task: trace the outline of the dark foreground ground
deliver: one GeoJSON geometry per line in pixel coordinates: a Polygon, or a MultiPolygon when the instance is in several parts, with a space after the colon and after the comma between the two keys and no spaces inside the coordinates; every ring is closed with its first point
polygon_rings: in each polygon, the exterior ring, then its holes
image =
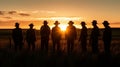
{"type": "Polygon", "coordinates": [[[52,44],[50,41],[49,47],[49,51],[48,53],[44,52],[42,52],[40,51],[40,47],[39,43],[40,45],[39,39],[37,43],[36,42],[36,47],[35,51],[29,50],[27,50],[27,45],[25,42],[24,47],[21,51],[15,51],[14,49],[14,45],[12,44],[11,48],[9,44],[9,39],[8,41],[6,40],[0,40],[0,67],[51,67],[49,66],[56,67],[104,67],[102,66],[110,67],[108,66],[116,67],[120,67],[120,41],[119,39],[115,40],[117,39],[113,40],[112,39],[111,49],[110,47],[111,51],[111,54],[109,55],[105,55],[104,52],[104,48],[102,43],[100,39],[99,44],[99,53],[97,54],[93,54],[91,50],[91,45],[90,47],[89,42],[87,46],[87,51],[86,53],[82,53],[81,51],[81,47],[76,41],[76,44],[75,44],[73,53],[69,54],[66,52],[67,47],[65,42],[62,42],[61,46],[61,48],[62,46],[61,51],[53,53],[52,50],[52,44]]]}
{"type": "MultiPolygon", "coordinates": [[[[24,48],[22,51],[14,51],[14,50],[13,46],[10,49],[10,44],[13,45],[12,41],[10,38],[11,36],[11,30],[7,29],[0,29],[0,67],[54,67],[52,66],[59,67],[104,67],[102,66],[110,67],[108,66],[116,67],[120,67],[120,28],[116,29],[113,29],[112,31],[113,35],[111,36],[115,39],[112,40],[111,49],[111,55],[105,55],[104,52],[103,42],[100,39],[99,44],[99,48],[100,52],[97,54],[93,54],[91,51],[91,46],[88,46],[88,52],[86,53],[81,53],[81,49],[79,45],[80,44],[76,42],[75,48],[74,52],[68,55],[66,52],[66,45],[65,41],[63,41],[61,47],[62,45],[62,51],[61,51],[57,53],[52,53],[50,49],[48,54],[44,52],[42,54],[41,52],[39,48],[40,48],[39,31],[38,29],[37,33],[37,37],[38,37],[36,44],[36,48],[37,47],[35,51],[30,51],[26,49],[26,42],[24,48]]],[[[50,42],[50,46],[49,46],[51,49],[52,43],[53,42],[50,42]]],[[[79,36],[80,30],[78,33],[78,38],[79,36]]]]}
{"type": "Polygon", "coordinates": [[[54,67],[52,66],[59,67],[100,67],[105,66],[110,67],[108,66],[117,67],[115,66],[120,67],[120,55],[118,52],[117,54],[111,53],[111,55],[105,55],[104,52],[98,53],[99,54],[94,54],[90,52],[84,53],[78,52],[74,52],[70,54],[68,54],[64,51],[62,51],[54,53],[51,52],[47,53],[43,52],[43,53],[38,49],[34,50],[36,51],[32,51],[25,49],[24,49],[21,51],[15,51],[12,49],[5,48],[1,48],[0,51],[0,67],[51,67],[49,66],[54,67]]]}

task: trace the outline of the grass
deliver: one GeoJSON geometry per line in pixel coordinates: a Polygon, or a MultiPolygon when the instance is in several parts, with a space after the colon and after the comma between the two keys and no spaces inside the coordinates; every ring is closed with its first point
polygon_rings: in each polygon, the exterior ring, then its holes
{"type": "MultiPolygon", "coordinates": [[[[43,54],[40,50],[40,40],[39,36],[37,36],[36,47],[35,51],[27,50],[27,44],[25,40],[24,43],[24,49],[23,47],[22,51],[15,51],[14,49],[14,45],[12,39],[11,42],[11,48],[10,45],[10,36],[11,38],[10,34],[3,34],[6,36],[0,36],[0,67],[14,67],[12,66],[19,67],[46,67],[50,66],[61,67],[88,67],[92,66],[96,67],[109,66],[114,66],[118,65],[118,67],[120,66],[120,42],[119,35],[117,34],[117,36],[113,38],[111,45],[111,55],[108,56],[104,54],[104,50],[103,43],[101,39],[99,41],[99,51],[101,51],[97,54],[93,54],[91,51],[91,46],[89,45],[89,41],[87,46],[88,52],[86,53],[82,53],[81,50],[81,45],[79,45],[78,40],[77,42],[78,38],[75,42],[75,45],[74,52],[68,55],[66,48],[67,50],[66,41],[63,39],[61,42],[61,51],[54,53],[52,53],[52,42],[50,38],[49,45],[49,53],[43,52],[43,54]]],[[[114,32],[116,35],[116,32],[118,32],[118,30],[115,32],[114,32]]],[[[37,34],[38,35],[39,31],[37,34]]],[[[2,34],[1,32],[0,34],[2,34]]]]}
{"type": "MultiPolygon", "coordinates": [[[[66,44],[64,40],[62,47],[62,48],[60,52],[52,53],[52,43],[50,40],[49,49],[49,53],[44,53],[46,52],[42,53],[40,50],[40,46],[38,42],[37,44],[36,42],[36,49],[35,51],[29,50],[27,50],[27,46],[26,42],[22,51],[14,51],[13,45],[13,43],[11,48],[7,47],[9,46],[4,46],[4,48],[1,48],[0,51],[0,65],[1,65],[0,67],[14,67],[12,66],[21,67],[45,67],[52,66],[61,67],[65,66],[72,67],[80,66],[81,67],[92,66],[99,67],[107,65],[105,66],[110,66],[119,65],[120,67],[120,40],[114,40],[112,41],[111,50],[111,55],[107,56],[104,54],[103,50],[103,46],[101,42],[99,40],[99,50],[102,50],[97,54],[93,54],[91,51],[91,46],[88,45],[88,51],[87,53],[83,53],[82,54],[80,45],[77,44],[77,40],[76,42],[74,52],[68,55],[66,51],[66,44]]],[[[8,45],[7,42],[6,45],[8,45]]],[[[37,41],[39,42],[39,40],[37,41]]]]}

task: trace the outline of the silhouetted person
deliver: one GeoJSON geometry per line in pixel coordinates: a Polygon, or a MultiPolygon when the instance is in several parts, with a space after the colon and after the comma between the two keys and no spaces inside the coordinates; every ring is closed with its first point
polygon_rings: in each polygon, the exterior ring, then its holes
{"type": "Polygon", "coordinates": [[[16,51],[19,47],[19,50],[21,50],[23,45],[23,37],[22,30],[23,29],[19,28],[19,23],[16,22],[15,25],[16,28],[12,30],[12,37],[14,42],[15,48],[16,51]]]}
{"type": "Polygon", "coordinates": [[[60,46],[61,34],[61,30],[59,26],[57,25],[61,24],[57,21],[56,20],[54,24],[56,25],[52,28],[52,34],[51,32],[53,44],[53,51],[54,53],[57,47],[57,52],[60,51],[60,46]]]}
{"type": "Polygon", "coordinates": [[[40,30],[41,42],[41,49],[42,53],[44,49],[46,51],[48,52],[48,48],[49,40],[50,30],[50,26],[49,28],[48,23],[45,19],[43,23],[44,25],[41,26],[40,30]]]}
{"type": "Polygon", "coordinates": [[[90,43],[92,46],[92,52],[94,53],[98,53],[98,40],[100,33],[99,34],[99,29],[97,25],[97,21],[95,20],[93,20],[92,24],[93,26],[92,31],[90,37],[90,43]]]}
{"type": "Polygon", "coordinates": [[[31,49],[32,46],[32,50],[35,50],[35,48],[36,36],[35,29],[33,29],[33,25],[34,26],[32,23],[28,25],[31,27],[26,31],[26,40],[28,45],[28,49],[31,49]]]}
{"type": "Polygon", "coordinates": [[[79,40],[82,47],[82,51],[83,53],[87,51],[87,46],[86,48],[87,44],[87,27],[85,25],[87,24],[83,21],[82,20],[81,25],[82,27],[80,36],[79,40]]]}
{"type": "Polygon", "coordinates": [[[67,50],[68,54],[72,52],[73,52],[74,46],[74,40],[76,39],[77,35],[76,27],[73,25],[75,23],[73,21],[69,21],[68,25],[69,23],[69,26],[67,26],[65,34],[65,36],[67,40],[67,50]]]}
{"type": "Polygon", "coordinates": [[[110,48],[112,37],[112,32],[110,27],[108,21],[104,21],[103,24],[105,28],[104,27],[103,36],[104,48],[104,50],[106,54],[110,54],[110,48]]]}

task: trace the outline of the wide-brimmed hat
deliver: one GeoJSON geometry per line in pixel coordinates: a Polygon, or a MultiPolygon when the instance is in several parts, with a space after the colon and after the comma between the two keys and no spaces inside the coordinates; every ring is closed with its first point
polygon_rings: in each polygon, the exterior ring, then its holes
{"type": "Polygon", "coordinates": [[[19,25],[19,23],[17,22],[14,24],[19,25]]]}
{"type": "Polygon", "coordinates": [[[97,20],[93,20],[92,22],[93,24],[97,24],[97,20]]]}
{"type": "Polygon", "coordinates": [[[54,24],[56,25],[57,24],[61,24],[57,21],[56,20],[54,24]]]}
{"type": "Polygon", "coordinates": [[[68,24],[74,24],[74,22],[73,21],[69,21],[68,24]]]}
{"type": "Polygon", "coordinates": [[[108,21],[105,21],[101,24],[109,25],[108,21]]]}
{"type": "Polygon", "coordinates": [[[15,26],[18,26],[20,24],[17,22],[16,21],[15,26]]]}
{"type": "Polygon", "coordinates": [[[86,24],[83,20],[81,23],[82,25],[86,25],[86,24]]]}
{"type": "Polygon", "coordinates": [[[34,26],[32,22],[31,24],[28,25],[30,26],[34,26]]]}
{"type": "Polygon", "coordinates": [[[44,20],[43,22],[44,24],[48,24],[47,20],[44,20]]]}

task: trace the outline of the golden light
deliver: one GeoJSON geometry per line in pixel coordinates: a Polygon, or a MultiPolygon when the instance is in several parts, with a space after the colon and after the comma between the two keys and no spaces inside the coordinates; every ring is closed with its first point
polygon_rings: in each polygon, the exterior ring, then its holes
{"type": "Polygon", "coordinates": [[[64,31],[66,30],[67,25],[60,25],[61,30],[64,31]]]}
{"type": "Polygon", "coordinates": [[[64,30],[65,32],[67,25],[68,27],[68,22],[71,20],[77,22],[83,19],[80,17],[46,17],[42,18],[35,18],[38,20],[48,20],[49,24],[49,25],[51,28],[52,30],[52,27],[56,26],[54,24],[55,21],[59,21],[60,25],[59,26],[63,32],[64,30]]]}
{"type": "Polygon", "coordinates": [[[60,23],[60,25],[59,25],[62,31],[65,31],[69,21],[71,20],[76,21],[78,21],[82,18],[80,17],[49,17],[51,18],[46,18],[54,21],[58,20],[60,23]]]}
{"type": "Polygon", "coordinates": [[[81,20],[83,18],[81,17],[44,17],[42,18],[34,18],[37,20],[54,20],[55,21],[56,20],[63,21],[76,20],[81,20]]]}

